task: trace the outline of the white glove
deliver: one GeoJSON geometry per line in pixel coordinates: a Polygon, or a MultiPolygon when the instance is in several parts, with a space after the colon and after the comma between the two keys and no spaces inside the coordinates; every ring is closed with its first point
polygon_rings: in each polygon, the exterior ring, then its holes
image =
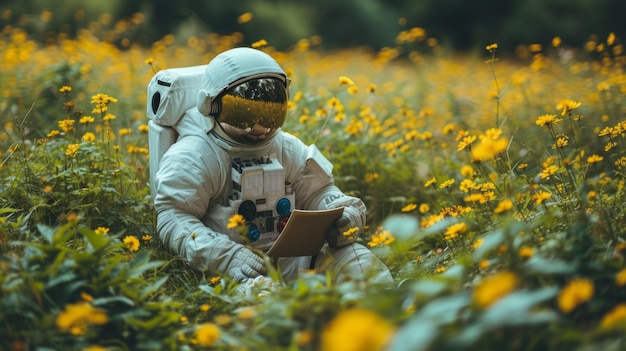
{"type": "Polygon", "coordinates": [[[258,293],[258,296],[262,296],[268,294],[269,292],[277,290],[281,286],[276,283],[270,278],[263,276],[259,276],[255,278],[249,278],[240,283],[236,290],[238,294],[246,296],[250,296],[254,292],[258,293]]]}
{"type": "Polygon", "coordinates": [[[327,241],[330,247],[335,248],[340,248],[346,246],[355,242],[362,230],[364,223],[364,214],[355,207],[351,206],[344,207],[343,215],[335,221],[335,227],[331,228],[327,236],[327,241]]]}
{"type": "Polygon", "coordinates": [[[254,278],[264,274],[267,270],[264,259],[243,245],[239,245],[240,247],[232,254],[232,258],[226,263],[224,268],[220,269],[224,273],[238,282],[242,282],[250,278],[254,278]]]}

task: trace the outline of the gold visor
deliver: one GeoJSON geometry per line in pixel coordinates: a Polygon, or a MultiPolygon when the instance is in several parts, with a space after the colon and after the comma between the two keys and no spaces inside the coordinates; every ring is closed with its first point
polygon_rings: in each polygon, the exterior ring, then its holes
{"type": "Polygon", "coordinates": [[[236,128],[244,130],[255,127],[257,125],[270,129],[274,131],[281,127],[285,121],[287,113],[287,102],[276,102],[256,100],[252,100],[236,96],[226,94],[222,96],[221,105],[221,112],[218,118],[220,122],[226,123],[236,128]]]}

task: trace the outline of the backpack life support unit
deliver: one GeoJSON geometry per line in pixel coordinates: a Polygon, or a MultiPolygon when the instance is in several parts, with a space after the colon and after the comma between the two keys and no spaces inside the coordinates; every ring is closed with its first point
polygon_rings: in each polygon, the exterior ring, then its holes
{"type": "Polygon", "coordinates": [[[178,123],[187,110],[196,106],[198,92],[201,88],[201,81],[207,65],[194,66],[161,70],[154,75],[148,85],[147,92],[147,111],[149,131],[149,157],[150,187],[151,197],[155,199],[156,191],[155,177],[161,159],[170,146],[176,142],[178,135],[173,127],[178,123]]]}

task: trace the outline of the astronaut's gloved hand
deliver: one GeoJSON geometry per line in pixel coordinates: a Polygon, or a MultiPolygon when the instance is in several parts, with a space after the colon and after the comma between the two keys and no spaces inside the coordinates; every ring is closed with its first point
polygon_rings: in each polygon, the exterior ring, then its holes
{"type": "Polygon", "coordinates": [[[242,282],[250,278],[255,278],[264,274],[267,272],[264,259],[243,245],[237,245],[239,246],[232,255],[232,257],[225,266],[221,270],[226,274],[238,282],[242,282]]]}
{"type": "Polygon", "coordinates": [[[330,229],[327,237],[327,241],[330,247],[335,248],[340,248],[346,246],[355,242],[363,229],[364,221],[364,214],[357,208],[353,206],[346,206],[341,217],[336,220],[335,226],[330,229]]]}
{"type": "Polygon", "coordinates": [[[268,294],[272,291],[277,290],[280,286],[279,284],[274,282],[271,278],[263,276],[259,276],[255,278],[249,278],[241,282],[235,291],[238,295],[251,296],[252,294],[256,294],[259,296],[263,296],[268,294]]]}

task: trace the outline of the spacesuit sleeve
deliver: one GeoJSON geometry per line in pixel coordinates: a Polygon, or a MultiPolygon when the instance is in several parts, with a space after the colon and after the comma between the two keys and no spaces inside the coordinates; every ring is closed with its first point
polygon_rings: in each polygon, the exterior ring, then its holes
{"type": "Polygon", "coordinates": [[[210,155],[211,150],[205,145],[206,141],[196,137],[188,137],[178,142],[171,147],[162,159],[156,176],[157,190],[154,203],[157,216],[157,231],[163,244],[175,254],[179,255],[193,268],[200,271],[208,270],[217,271],[226,266],[237,250],[241,249],[241,245],[234,242],[226,235],[216,232],[209,228],[200,220],[205,214],[211,200],[220,193],[221,175],[221,166],[217,157],[198,157],[198,155],[210,155]]]}
{"type": "Polygon", "coordinates": [[[305,146],[302,144],[300,147],[296,142],[295,149],[300,149],[296,154],[300,158],[298,175],[293,179],[296,179],[293,186],[296,196],[296,203],[301,209],[316,210],[321,210],[332,209],[340,207],[353,207],[362,219],[362,223],[365,223],[366,210],[366,206],[362,200],[356,197],[348,196],[335,185],[332,172],[333,166],[331,162],[319,151],[315,145],[305,146]]]}

